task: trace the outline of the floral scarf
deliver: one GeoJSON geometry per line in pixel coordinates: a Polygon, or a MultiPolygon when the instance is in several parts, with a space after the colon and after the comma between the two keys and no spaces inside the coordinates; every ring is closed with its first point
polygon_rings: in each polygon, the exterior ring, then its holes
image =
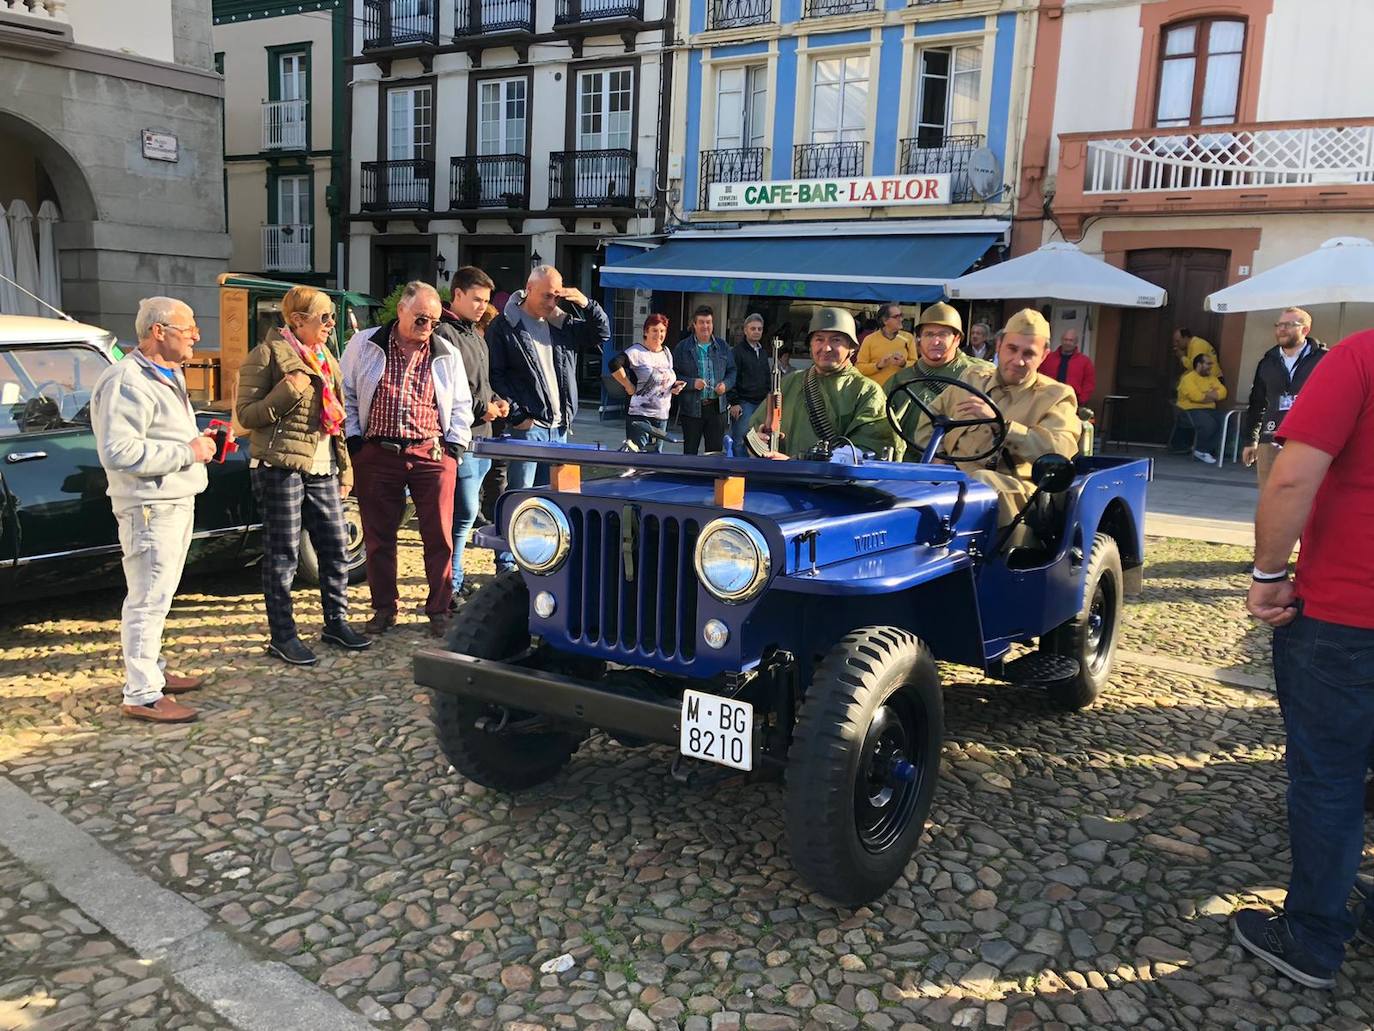
{"type": "Polygon", "coordinates": [[[284,340],[292,346],[311,371],[321,380],[321,428],[324,433],[331,436],[339,435],[343,429],[345,415],[342,403],[335,391],[328,350],[323,347],[313,351],[301,343],[288,327],[283,327],[281,333],[284,340]]]}

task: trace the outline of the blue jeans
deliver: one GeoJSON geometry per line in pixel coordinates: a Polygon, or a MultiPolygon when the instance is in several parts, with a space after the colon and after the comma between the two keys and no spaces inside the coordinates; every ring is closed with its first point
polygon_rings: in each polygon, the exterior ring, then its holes
{"type": "Polygon", "coordinates": [[[1184,415],[1191,424],[1195,432],[1194,449],[1219,457],[1220,439],[1224,415],[1215,409],[1194,409],[1183,411],[1184,415]]]}
{"type": "MultiPolygon", "coordinates": [[[[519,490],[549,484],[548,463],[512,460],[507,463],[507,491],[519,490]]],[[[510,437],[531,442],[567,442],[567,433],[565,429],[532,426],[525,430],[510,429],[510,437]]],[[[496,565],[498,573],[515,568],[514,556],[508,551],[497,554],[496,565]]]]}
{"type": "Polygon", "coordinates": [[[662,441],[641,430],[637,432],[633,431],[631,427],[636,423],[643,423],[661,431],[666,431],[668,419],[664,418],[654,418],[646,415],[636,414],[629,414],[626,419],[626,439],[634,443],[641,453],[662,453],[662,441]]]}
{"type": "Polygon", "coordinates": [[[465,453],[458,469],[454,505],[452,581],[454,592],[458,591],[464,582],[463,557],[470,533],[479,518],[481,484],[491,466],[491,459],[478,457],[470,453],[465,453]]]}
{"type": "Polygon", "coordinates": [[[1286,730],[1286,765],[1289,779],[1288,810],[1292,867],[1285,909],[1294,938],[1324,967],[1335,970],[1343,959],[1345,942],[1355,933],[1356,920],[1346,905],[1361,860],[1364,841],[1364,797],[1366,772],[1374,768],[1374,630],[1339,625],[1300,615],[1290,625],[1274,630],[1273,662],[1278,695],[1286,730]]]}
{"type": "Polygon", "coordinates": [[[750,402],[742,400],[738,402],[741,412],[739,417],[731,421],[729,433],[734,443],[734,455],[738,456],[744,454],[744,442],[751,420],[759,405],[758,403],[750,402]]]}

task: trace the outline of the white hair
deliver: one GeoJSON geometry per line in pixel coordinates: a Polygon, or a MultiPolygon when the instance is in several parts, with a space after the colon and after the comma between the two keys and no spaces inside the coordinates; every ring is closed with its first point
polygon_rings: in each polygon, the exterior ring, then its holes
{"type": "Polygon", "coordinates": [[[417,280],[406,284],[397,303],[397,307],[407,306],[421,295],[429,296],[442,303],[439,293],[433,285],[417,280]]]}
{"type": "Polygon", "coordinates": [[[141,341],[149,337],[153,326],[159,324],[167,325],[176,317],[179,307],[184,306],[184,302],[165,296],[156,296],[140,300],[135,320],[135,337],[141,341]]]}
{"type": "Polygon", "coordinates": [[[538,281],[543,281],[555,276],[562,278],[560,273],[553,265],[547,264],[541,264],[532,269],[527,279],[527,286],[531,283],[538,281]]]}

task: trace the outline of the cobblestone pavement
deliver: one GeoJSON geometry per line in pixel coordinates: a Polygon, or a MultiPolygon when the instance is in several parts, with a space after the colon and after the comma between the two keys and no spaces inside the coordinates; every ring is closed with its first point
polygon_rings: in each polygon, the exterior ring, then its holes
{"type": "MultiPolygon", "coordinates": [[[[1033,693],[982,683],[966,670],[946,669],[948,746],[927,834],[906,879],[870,909],[842,911],[801,885],[790,867],[780,815],[783,787],[709,773],[685,788],[668,777],[669,749],[627,750],[596,737],[551,784],[513,800],[462,782],[436,753],[424,696],[408,680],[409,653],[420,644],[418,550],[412,535],[405,551],[403,592],[418,614],[361,657],[324,650],[318,668],[291,671],[266,659],[255,575],[188,583],[170,616],[168,652],[178,670],[216,670],[212,684],[192,697],[203,721],[183,728],[134,725],[119,718],[115,593],[8,608],[0,652],[0,773],[86,830],[123,860],[212,913],[239,938],[275,955],[381,1027],[490,1029],[812,1028],[1261,1027],[1288,1025],[1354,1029],[1374,1024],[1374,951],[1352,949],[1335,992],[1306,990],[1243,958],[1225,920],[1237,905],[1281,899],[1287,870],[1281,723],[1271,694],[1135,663],[1120,666],[1109,695],[1091,710],[1068,717],[1049,711],[1033,693]],[[545,975],[541,965],[566,953],[572,968],[545,975]]],[[[168,1014],[161,1027],[213,1025],[202,1009],[114,951],[89,955],[106,938],[11,862],[0,866],[0,1027],[30,1027],[23,1013],[100,1006],[146,982],[149,1013],[168,1014]],[[89,961],[85,981],[63,972],[89,961]]],[[[1145,598],[1129,610],[1126,649],[1268,676],[1267,636],[1241,617],[1248,554],[1243,549],[1152,540],[1145,598]]],[[[298,593],[302,630],[316,633],[319,600],[298,593]]]]}

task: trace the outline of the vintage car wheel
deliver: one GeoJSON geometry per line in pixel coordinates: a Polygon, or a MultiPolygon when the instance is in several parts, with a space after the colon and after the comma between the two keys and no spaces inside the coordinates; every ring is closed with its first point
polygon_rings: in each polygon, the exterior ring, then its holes
{"type": "Polygon", "coordinates": [[[1100,695],[1109,680],[1113,666],[1123,612],[1123,576],[1118,548],[1114,539],[1104,534],[1096,534],[1085,574],[1086,582],[1083,607],[1075,617],[1042,637],[1040,650],[1077,659],[1080,668],[1074,678],[1049,684],[1046,694],[1056,707],[1066,710],[1077,710],[1092,704],[1100,695]]]}
{"type": "MultiPolygon", "coordinates": [[[[446,757],[462,775],[485,786],[502,791],[521,791],[551,779],[566,765],[584,738],[582,734],[543,730],[521,731],[521,723],[531,720],[531,714],[462,698],[445,692],[431,691],[431,719],[440,745],[446,757]],[[486,716],[485,727],[477,725],[486,716]]],[[[445,645],[451,651],[493,660],[513,658],[530,647],[528,591],[520,573],[510,571],[478,590],[461,608],[445,645]]]]}
{"type": "MultiPolygon", "coordinates": [[[[361,583],[366,576],[365,552],[360,511],[357,500],[350,496],[342,503],[346,542],[345,561],[349,584],[361,583]]],[[[307,532],[302,531],[299,547],[298,580],[309,585],[319,585],[319,564],[317,554],[307,532]]]]}
{"type": "Polygon", "coordinates": [[[876,899],[901,876],[920,838],[937,781],[943,737],[943,703],[936,666],[928,648],[913,634],[892,628],[870,627],[852,632],[831,650],[816,671],[802,704],[788,756],[787,823],[794,866],[815,889],[845,905],[858,906],[876,899]]]}

